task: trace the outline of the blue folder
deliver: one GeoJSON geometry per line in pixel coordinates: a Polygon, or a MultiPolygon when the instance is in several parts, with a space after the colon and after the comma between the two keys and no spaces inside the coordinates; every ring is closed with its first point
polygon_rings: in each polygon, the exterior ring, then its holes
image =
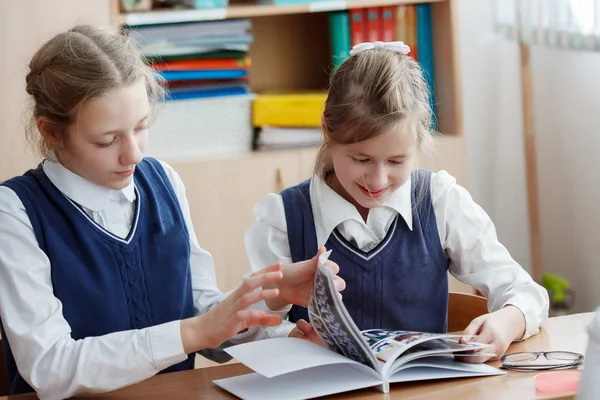
{"type": "Polygon", "coordinates": [[[230,70],[200,70],[178,71],[162,71],[158,73],[168,81],[196,80],[231,79],[236,79],[246,77],[249,72],[245,69],[232,69],[230,70]]]}

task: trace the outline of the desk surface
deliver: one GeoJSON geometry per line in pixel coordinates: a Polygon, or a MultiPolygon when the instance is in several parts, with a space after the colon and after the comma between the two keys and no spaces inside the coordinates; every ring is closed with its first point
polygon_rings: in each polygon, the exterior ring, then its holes
{"type": "MultiPolygon", "coordinates": [[[[490,377],[476,378],[452,379],[414,383],[403,383],[393,384],[388,395],[382,394],[374,389],[368,389],[327,397],[332,400],[347,399],[387,400],[394,399],[439,399],[452,400],[483,399],[487,400],[546,399],[566,399],[573,398],[573,393],[556,396],[548,396],[536,392],[533,378],[538,372],[517,372],[509,371],[507,375],[490,377]]],[[[252,372],[241,364],[229,365],[158,375],[138,384],[110,393],[94,396],[95,399],[209,399],[213,400],[226,399],[230,400],[236,398],[212,384],[213,380],[252,372]]],[[[531,350],[558,350],[578,352],[584,354],[587,344],[587,335],[586,328],[592,317],[592,312],[548,319],[539,334],[523,342],[515,343],[509,348],[508,352],[531,350]]],[[[34,394],[16,396],[0,397],[0,400],[22,400],[37,399],[34,394]]],[[[497,361],[490,364],[498,367],[497,361]]]]}

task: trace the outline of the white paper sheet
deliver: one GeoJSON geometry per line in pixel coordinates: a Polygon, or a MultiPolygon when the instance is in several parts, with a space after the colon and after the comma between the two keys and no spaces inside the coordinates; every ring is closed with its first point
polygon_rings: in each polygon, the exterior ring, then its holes
{"type": "Polygon", "coordinates": [[[377,379],[359,371],[354,366],[338,364],[318,367],[276,377],[270,379],[255,373],[228,378],[214,381],[215,384],[244,400],[293,400],[306,399],[377,386],[383,383],[377,379]]]}
{"type": "MultiPolygon", "coordinates": [[[[305,340],[286,337],[288,338],[276,338],[242,344],[227,348],[225,351],[248,367],[265,377],[270,378],[305,369],[330,364],[360,364],[325,348],[305,340]]],[[[366,375],[371,371],[368,367],[364,367],[366,375]]],[[[376,376],[374,370],[371,376],[376,376]]]]}

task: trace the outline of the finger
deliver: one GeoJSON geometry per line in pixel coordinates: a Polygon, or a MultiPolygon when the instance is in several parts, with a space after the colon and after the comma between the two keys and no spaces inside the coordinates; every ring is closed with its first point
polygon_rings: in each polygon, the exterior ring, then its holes
{"type": "Polygon", "coordinates": [[[338,274],[340,269],[338,264],[333,261],[329,260],[327,260],[324,265],[326,268],[330,270],[333,274],[334,275],[338,274]]]}
{"type": "Polygon", "coordinates": [[[312,326],[312,325],[307,322],[303,320],[299,320],[297,323],[297,327],[303,334],[306,338],[312,342],[322,346],[324,346],[324,344],[319,336],[312,326]]]}
{"type": "Polygon", "coordinates": [[[289,337],[297,338],[307,340],[306,336],[297,328],[294,328],[290,333],[288,336],[289,337]]]}
{"type": "Polygon", "coordinates": [[[279,289],[267,289],[265,290],[255,291],[245,294],[236,301],[235,306],[238,310],[242,310],[247,308],[253,304],[257,303],[264,300],[269,299],[276,298],[279,294],[279,289]]]}
{"type": "Polygon", "coordinates": [[[470,355],[465,356],[456,358],[464,362],[473,363],[482,363],[491,360],[497,359],[498,349],[497,345],[491,340],[487,341],[484,337],[479,336],[473,339],[479,343],[492,344],[492,347],[488,347],[479,350],[470,355]]]}
{"type": "Polygon", "coordinates": [[[344,290],[346,288],[346,284],[345,280],[340,277],[336,275],[335,277],[334,275],[334,285],[337,291],[340,292],[344,290]]]}
{"type": "Polygon", "coordinates": [[[312,325],[303,319],[301,319],[296,322],[296,329],[297,329],[305,335],[313,331],[312,325]]]}
{"type": "Polygon", "coordinates": [[[325,247],[326,246],[321,246],[318,248],[317,255],[314,257],[318,258],[321,254],[323,254],[327,251],[325,247]]]}
{"type": "Polygon", "coordinates": [[[247,292],[252,291],[262,286],[273,284],[280,281],[283,277],[283,272],[279,271],[256,275],[258,276],[252,276],[244,281],[240,288],[243,292],[247,292]]]}
{"type": "MultiPolygon", "coordinates": [[[[281,317],[261,310],[247,310],[240,310],[235,314],[235,318],[238,324],[245,328],[252,326],[258,326],[256,325],[267,327],[280,325],[282,321],[281,317]]],[[[240,330],[241,329],[236,329],[236,332],[240,330]]]]}
{"type": "Polygon", "coordinates": [[[250,277],[254,277],[265,274],[267,273],[280,271],[282,267],[282,263],[283,262],[279,261],[271,265],[260,270],[256,271],[250,275],[250,277]]]}
{"type": "Polygon", "coordinates": [[[262,274],[252,275],[243,282],[234,292],[230,294],[229,298],[234,302],[236,302],[243,296],[247,293],[255,290],[260,287],[264,286],[268,286],[273,283],[278,282],[283,278],[283,274],[280,270],[276,272],[270,272],[262,274]]]}
{"type": "Polygon", "coordinates": [[[464,344],[469,342],[473,339],[472,336],[478,335],[481,331],[483,327],[484,323],[486,319],[486,315],[484,315],[474,319],[467,327],[463,332],[463,336],[458,342],[464,344]]]}

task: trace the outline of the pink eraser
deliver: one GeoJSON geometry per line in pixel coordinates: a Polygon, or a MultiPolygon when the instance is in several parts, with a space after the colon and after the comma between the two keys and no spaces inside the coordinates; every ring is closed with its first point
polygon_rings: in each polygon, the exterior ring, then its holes
{"type": "Polygon", "coordinates": [[[577,392],[581,378],[581,373],[578,371],[553,371],[551,372],[542,373],[535,376],[536,389],[541,392],[556,393],[577,392]]]}

